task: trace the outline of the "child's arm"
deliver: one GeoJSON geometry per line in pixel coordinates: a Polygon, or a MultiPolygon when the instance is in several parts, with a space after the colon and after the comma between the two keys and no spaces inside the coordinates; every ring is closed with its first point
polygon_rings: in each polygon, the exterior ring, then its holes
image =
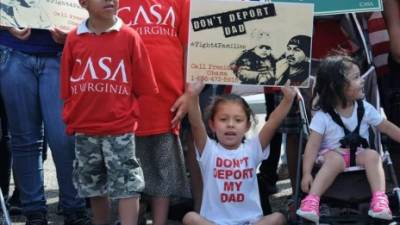
{"type": "Polygon", "coordinates": [[[306,146],[303,158],[303,172],[301,185],[302,191],[307,192],[308,192],[311,186],[313,179],[311,172],[321,144],[322,140],[322,135],[312,130],[311,130],[306,146]]]}
{"type": "Polygon", "coordinates": [[[282,91],[284,95],[284,97],[280,103],[275,109],[272,113],[268,120],[265,123],[259,134],[259,138],[261,145],[262,149],[266,148],[270,142],[276,130],[279,126],[288,113],[292,105],[294,97],[296,96],[296,89],[293,87],[286,86],[281,88],[282,91]]]}
{"type": "Polygon", "coordinates": [[[379,131],[386,134],[391,138],[399,143],[400,143],[400,128],[396,126],[396,125],[389,121],[385,119],[377,126],[377,127],[379,131]]]}
{"type": "Polygon", "coordinates": [[[205,126],[203,121],[199,103],[199,95],[204,86],[202,83],[195,83],[193,84],[189,84],[187,88],[188,93],[190,97],[189,105],[188,110],[188,116],[194,141],[194,143],[200,155],[201,155],[206,144],[207,138],[207,134],[205,126]]]}

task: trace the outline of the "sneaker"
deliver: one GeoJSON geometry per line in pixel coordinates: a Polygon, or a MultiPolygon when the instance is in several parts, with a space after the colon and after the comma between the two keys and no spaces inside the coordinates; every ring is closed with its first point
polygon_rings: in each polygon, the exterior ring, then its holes
{"type": "Polygon", "coordinates": [[[42,212],[35,212],[37,213],[33,213],[26,216],[27,217],[26,224],[24,225],[47,225],[48,223],[46,213],[42,212]]]}
{"type": "Polygon", "coordinates": [[[296,212],[296,214],[302,217],[315,223],[319,223],[319,216],[320,218],[319,207],[320,197],[315,195],[310,194],[309,193],[301,202],[300,210],[299,208],[296,212]]]}
{"type": "Polygon", "coordinates": [[[385,193],[381,192],[382,193],[374,193],[373,197],[371,201],[370,208],[368,212],[368,215],[374,218],[388,220],[392,220],[392,213],[389,207],[389,203],[387,195],[385,193]]]}
{"type": "Polygon", "coordinates": [[[88,215],[86,211],[78,211],[80,212],[76,212],[64,215],[64,225],[92,225],[91,220],[88,215]]]}

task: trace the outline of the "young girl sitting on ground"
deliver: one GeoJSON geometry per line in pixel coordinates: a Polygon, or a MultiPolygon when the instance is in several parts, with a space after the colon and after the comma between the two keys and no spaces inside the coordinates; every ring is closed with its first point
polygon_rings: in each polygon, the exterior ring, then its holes
{"type": "Polygon", "coordinates": [[[313,117],[310,126],[311,132],[305,149],[303,167],[303,175],[301,185],[302,190],[309,194],[302,200],[300,208],[296,211],[298,215],[317,223],[319,222],[319,205],[320,197],[334,181],[337,175],[350,165],[351,158],[348,144],[346,145],[349,135],[345,135],[344,126],[350,134],[358,140],[354,145],[355,155],[355,164],[364,167],[372,192],[372,199],[368,213],[371,217],[389,220],[393,218],[388,203],[388,199],[385,193],[385,179],[382,161],[378,152],[367,147],[368,143],[368,129],[370,125],[377,127],[379,131],[386,134],[400,143],[400,129],[390,122],[384,119],[372,105],[362,99],[364,95],[363,91],[364,81],[360,74],[360,70],[355,61],[346,56],[329,56],[322,62],[318,71],[314,97],[316,101],[315,109],[318,110],[313,117]],[[314,180],[310,173],[317,158],[323,163],[314,180]],[[360,148],[360,143],[366,144],[360,148]],[[360,115],[363,108],[364,114],[360,115]]]}
{"type": "Polygon", "coordinates": [[[189,110],[189,117],[198,159],[204,184],[203,197],[200,213],[190,212],[183,219],[184,225],[210,225],[214,224],[223,225],[247,225],[251,224],[264,225],[280,225],[286,223],[285,217],[278,212],[264,217],[261,209],[256,174],[256,169],[260,162],[268,156],[269,152],[268,145],[276,130],[289,111],[296,93],[295,89],[291,87],[283,87],[284,98],[280,104],[274,111],[257,136],[247,140],[245,134],[251,126],[251,119],[255,117],[249,106],[244,99],[236,95],[225,95],[216,97],[210,107],[209,126],[214,134],[215,140],[209,138],[202,120],[199,104],[198,95],[203,87],[198,82],[189,87],[192,98],[189,110]]]}

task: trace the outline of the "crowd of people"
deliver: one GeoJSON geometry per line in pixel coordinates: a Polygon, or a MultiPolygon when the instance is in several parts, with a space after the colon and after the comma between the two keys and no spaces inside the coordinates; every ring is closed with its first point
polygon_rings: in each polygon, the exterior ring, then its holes
{"type": "MultiPolygon", "coordinates": [[[[211,224],[231,225],[236,224],[279,225],[288,223],[285,213],[272,211],[267,197],[276,191],[277,171],[283,132],[287,135],[286,152],[292,189],[295,190],[296,160],[300,131],[300,112],[295,100],[299,90],[292,86],[309,87],[300,90],[307,102],[309,113],[313,115],[310,125],[311,132],[305,150],[302,172],[301,189],[306,195],[297,211],[298,215],[317,223],[319,219],[319,198],[346,167],[356,164],[365,167],[372,194],[371,205],[368,213],[371,217],[389,220],[393,219],[385,189],[384,173],[379,155],[368,146],[368,126],[374,126],[394,140],[389,144],[396,170],[400,175],[400,153],[396,147],[400,141],[400,124],[396,124],[395,101],[382,102],[389,115],[387,120],[365,99],[363,74],[367,69],[361,44],[343,15],[315,17],[313,39],[305,35],[297,35],[288,40],[285,53],[280,57],[273,57],[270,46],[262,44],[244,51],[230,66],[242,84],[278,85],[282,88],[265,88],[267,119],[258,134],[251,138],[244,137],[254,121],[254,113],[243,98],[233,93],[231,87],[185,83],[185,59],[188,42],[189,0],[166,1],[144,0],[79,0],[79,4],[88,11],[89,17],[67,34],[55,27],[48,30],[25,27],[0,27],[0,105],[1,127],[0,160],[0,188],[10,207],[19,205],[28,225],[48,225],[43,170],[43,161],[48,145],[54,160],[59,188],[59,212],[64,218],[64,225],[105,225],[114,223],[110,217],[110,202],[117,201],[119,223],[123,225],[138,225],[141,206],[144,201],[150,204],[153,225],[166,225],[172,198],[193,198],[193,205],[182,219],[184,225],[211,224]],[[310,173],[315,161],[323,165],[314,178],[310,173]],[[9,190],[11,173],[17,189],[11,197],[9,190]],[[350,136],[358,141],[356,145],[342,141],[350,136]],[[137,19],[138,11],[147,19],[137,19]],[[169,32],[152,32],[158,29],[169,32]]],[[[382,23],[386,23],[388,40],[386,63],[389,69],[378,76],[380,95],[391,98],[400,92],[400,2],[396,0],[384,0],[382,23]]],[[[375,17],[368,13],[358,15],[359,19],[368,20],[375,17]]]]}

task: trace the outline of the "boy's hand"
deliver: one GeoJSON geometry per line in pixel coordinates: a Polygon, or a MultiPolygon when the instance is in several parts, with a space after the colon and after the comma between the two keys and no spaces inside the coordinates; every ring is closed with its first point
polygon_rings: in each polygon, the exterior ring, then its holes
{"type": "Polygon", "coordinates": [[[311,174],[308,174],[304,175],[303,173],[303,177],[301,183],[301,188],[303,192],[308,193],[310,191],[311,185],[313,181],[313,178],[311,174]]]}
{"type": "Polygon", "coordinates": [[[31,33],[31,28],[19,28],[13,27],[9,29],[9,32],[15,37],[19,39],[24,41],[28,39],[30,37],[31,33]]]}
{"type": "Polygon", "coordinates": [[[64,44],[67,36],[67,33],[55,27],[54,27],[50,29],[50,32],[53,39],[56,43],[60,44],[64,44]]]}

